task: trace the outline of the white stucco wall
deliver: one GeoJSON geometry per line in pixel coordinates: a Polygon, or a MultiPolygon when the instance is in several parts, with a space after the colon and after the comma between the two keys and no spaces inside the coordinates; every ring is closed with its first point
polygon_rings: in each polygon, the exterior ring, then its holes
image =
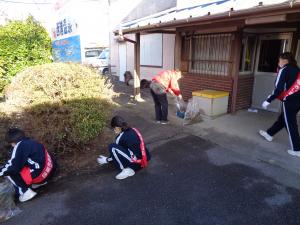
{"type": "MultiPolygon", "coordinates": [[[[117,30],[123,19],[125,19],[128,15],[128,13],[135,9],[141,2],[143,0],[132,0],[128,1],[120,0],[113,0],[115,1],[110,1],[111,3],[109,9],[109,17],[110,43],[110,61],[111,71],[113,75],[115,75],[119,76],[119,53],[118,55],[119,49],[119,44],[116,40],[113,31],[117,30]]],[[[133,49],[133,44],[132,47],[133,49]]]]}
{"type": "Polygon", "coordinates": [[[141,79],[144,79],[151,80],[153,76],[160,72],[164,70],[174,69],[174,59],[175,39],[175,34],[163,34],[163,64],[162,68],[148,67],[141,67],[141,79]]]}
{"type": "Polygon", "coordinates": [[[114,34],[111,33],[110,36],[110,62],[112,76],[113,75],[119,76],[119,45],[117,41],[115,39],[114,34]]]}
{"type": "MultiPolygon", "coordinates": [[[[140,69],[141,73],[141,79],[144,79],[151,80],[153,76],[160,72],[164,70],[173,69],[174,69],[174,58],[175,38],[175,34],[163,34],[163,65],[161,68],[151,67],[143,67],[142,65],[140,69]]],[[[118,44],[119,43],[115,42],[114,43],[111,47],[112,53],[112,64],[113,66],[112,71],[113,71],[115,75],[120,76],[119,71],[118,48],[118,44]]],[[[127,70],[130,71],[133,75],[134,69],[134,46],[132,43],[128,42],[126,43],[127,47],[127,70]]],[[[136,35],[132,34],[130,35],[126,35],[126,37],[132,40],[135,40],[135,36],[136,35]]],[[[120,75],[123,76],[123,74],[120,75]]]]}

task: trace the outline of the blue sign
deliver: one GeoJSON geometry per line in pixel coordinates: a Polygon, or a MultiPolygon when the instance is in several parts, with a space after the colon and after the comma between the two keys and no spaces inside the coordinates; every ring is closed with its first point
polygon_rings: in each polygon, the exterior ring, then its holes
{"type": "Polygon", "coordinates": [[[80,40],[80,36],[78,35],[76,36],[72,36],[68,38],[63,39],[54,41],[52,42],[53,56],[55,62],[77,62],[81,63],[81,53],[80,40]]]}

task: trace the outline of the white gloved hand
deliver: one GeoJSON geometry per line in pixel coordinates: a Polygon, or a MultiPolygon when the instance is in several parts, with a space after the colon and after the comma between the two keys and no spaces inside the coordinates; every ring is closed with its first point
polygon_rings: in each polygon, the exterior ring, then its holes
{"type": "Polygon", "coordinates": [[[101,165],[107,164],[108,163],[107,159],[108,158],[102,155],[101,155],[97,158],[97,162],[101,165]]]}
{"type": "Polygon", "coordinates": [[[270,103],[268,101],[264,101],[262,104],[262,108],[264,109],[268,109],[267,108],[270,103]]]}

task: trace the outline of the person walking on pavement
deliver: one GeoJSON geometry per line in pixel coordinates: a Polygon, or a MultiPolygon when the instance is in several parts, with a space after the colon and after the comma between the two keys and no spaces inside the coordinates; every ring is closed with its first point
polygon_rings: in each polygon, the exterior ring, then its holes
{"type": "Polygon", "coordinates": [[[6,134],[5,139],[12,147],[12,154],[10,159],[0,170],[0,176],[4,176],[8,178],[14,186],[16,191],[16,195],[19,196],[19,201],[24,202],[29,200],[33,198],[37,193],[32,190],[44,185],[52,178],[55,172],[56,168],[56,164],[54,160],[43,145],[39,143],[32,139],[26,137],[24,132],[17,128],[10,128],[6,134]]]}
{"type": "Polygon", "coordinates": [[[178,82],[181,77],[181,72],[179,71],[172,70],[168,70],[160,73],[155,76],[152,80],[150,86],[150,91],[154,101],[155,107],[155,115],[157,123],[166,124],[168,123],[168,107],[167,92],[168,92],[174,96],[176,96],[181,99],[182,98],[178,82]]]}
{"type": "Polygon", "coordinates": [[[277,98],[282,101],[282,111],[277,120],[267,131],[261,130],[258,133],[268,141],[272,141],[275,134],[285,127],[288,133],[291,146],[291,149],[287,151],[291,155],[300,157],[300,141],[298,128],[297,121],[297,114],[300,110],[300,71],[295,60],[293,56],[290,52],[284,52],[279,57],[279,69],[273,93],[263,102],[262,106],[265,110],[271,102],[277,98]]]}
{"type": "Polygon", "coordinates": [[[97,158],[97,162],[102,165],[112,162],[115,166],[121,172],[114,178],[119,179],[124,179],[131,176],[135,175],[135,171],[146,167],[151,157],[149,152],[145,144],[142,136],[140,132],[135,128],[131,128],[128,124],[123,118],[119,116],[114,116],[111,121],[111,126],[117,135],[115,143],[109,144],[109,150],[110,156],[108,157],[101,155],[97,158]]]}

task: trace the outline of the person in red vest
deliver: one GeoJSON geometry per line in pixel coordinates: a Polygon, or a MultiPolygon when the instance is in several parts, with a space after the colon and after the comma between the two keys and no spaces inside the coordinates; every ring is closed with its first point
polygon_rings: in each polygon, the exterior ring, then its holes
{"type": "Polygon", "coordinates": [[[131,176],[135,175],[135,171],[146,167],[151,157],[149,152],[145,144],[142,136],[140,132],[135,128],[130,127],[126,121],[120,116],[114,116],[111,121],[111,126],[117,135],[115,143],[110,144],[108,148],[109,148],[110,156],[108,157],[101,155],[97,158],[97,162],[102,165],[112,162],[115,166],[120,172],[116,175],[115,179],[125,179],[131,176]]]}
{"type": "Polygon", "coordinates": [[[151,94],[153,98],[155,106],[155,115],[157,123],[166,124],[168,123],[168,106],[167,93],[169,93],[180,98],[182,98],[179,86],[179,81],[181,78],[181,72],[179,71],[172,70],[168,70],[162,72],[158,74],[153,78],[151,82],[150,87],[151,94]]]}
{"type": "Polygon", "coordinates": [[[297,114],[300,110],[300,71],[295,60],[293,56],[290,52],[284,52],[279,57],[279,69],[277,77],[275,84],[275,88],[272,94],[263,102],[262,106],[265,110],[271,102],[277,98],[282,102],[282,111],[277,120],[267,131],[261,130],[258,133],[268,141],[272,141],[275,134],[279,132],[282,128],[286,127],[290,139],[291,149],[287,151],[291,155],[300,157],[300,141],[298,128],[297,123],[297,114]]]}
{"type": "Polygon", "coordinates": [[[24,132],[17,128],[12,128],[7,131],[5,136],[5,140],[12,146],[12,152],[10,160],[0,169],[0,176],[5,176],[11,181],[15,188],[17,196],[19,196],[19,201],[24,202],[29,200],[33,198],[37,193],[32,190],[44,185],[51,179],[54,174],[56,168],[56,164],[47,151],[43,145],[32,139],[26,137],[24,132]]]}

